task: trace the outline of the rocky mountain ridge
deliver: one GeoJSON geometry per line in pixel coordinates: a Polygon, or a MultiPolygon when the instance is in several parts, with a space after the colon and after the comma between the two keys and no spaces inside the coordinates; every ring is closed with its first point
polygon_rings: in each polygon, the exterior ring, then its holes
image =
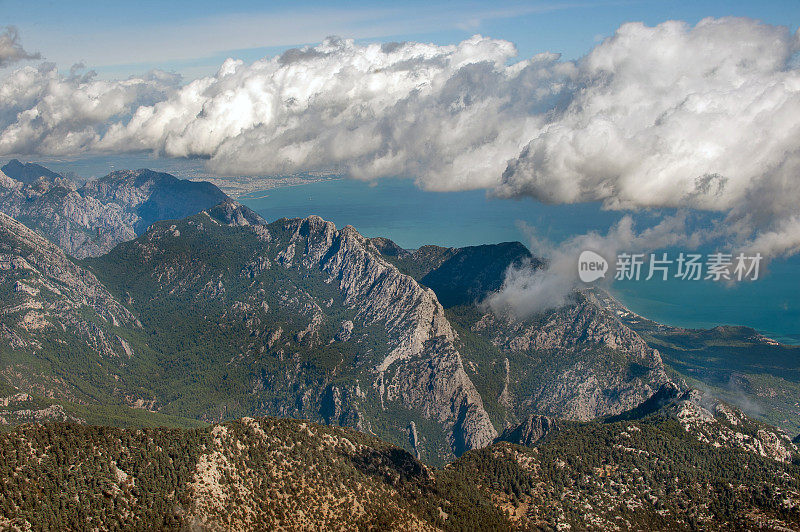
{"type": "Polygon", "coordinates": [[[152,304],[185,309],[185,304],[202,313],[221,312],[219,318],[243,329],[245,344],[230,353],[234,364],[273,363],[277,366],[300,364],[289,379],[277,383],[273,365],[256,384],[260,394],[273,395],[278,387],[299,385],[302,402],[279,404],[267,412],[315,417],[368,430],[389,410],[399,408],[413,417],[395,429],[409,435],[411,425],[434,424],[442,428],[451,454],[486,445],[497,435],[480,397],[463,368],[462,358],[454,344],[455,336],[434,294],[381,258],[352,226],[339,230],[319,217],[264,223],[254,219],[251,211],[228,201],[215,208],[178,223],[157,224],[141,238],[116,248],[111,254],[89,263],[99,272],[117,272],[119,263],[130,265],[123,277],[104,277],[107,283],[130,294],[138,314],[145,315],[152,304]],[[324,347],[344,353],[326,369],[319,368],[319,350],[324,347]],[[222,258],[211,257],[211,249],[226,245],[235,241],[235,249],[222,258]],[[319,384],[316,390],[301,382],[307,377],[319,384]],[[146,307],[136,307],[139,301],[146,301],[146,307]],[[351,358],[355,367],[343,362],[351,358]]]}

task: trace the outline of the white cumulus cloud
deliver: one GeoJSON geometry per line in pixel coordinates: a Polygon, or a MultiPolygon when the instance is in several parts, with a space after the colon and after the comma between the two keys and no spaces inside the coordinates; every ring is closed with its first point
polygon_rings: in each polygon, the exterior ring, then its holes
{"type": "Polygon", "coordinates": [[[96,147],[115,151],[132,145],[175,157],[208,156],[211,168],[223,173],[274,174],[331,168],[357,178],[368,179],[399,175],[416,177],[425,187],[442,190],[496,186],[507,162],[543,124],[554,94],[563,90],[563,79],[571,74],[575,65],[557,62],[557,56],[545,55],[507,65],[516,52],[512,43],[477,36],[457,45],[444,46],[416,43],[356,45],[353,41],[330,38],[318,46],[298,49],[248,65],[229,59],[215,76],[190,83],[167,100],[138,110],[127,124],[115,124],[96,147]]]}
{"type": "Polygon", "coordinates": [[[800,72],[793,61],[798,51],[798,40],[785,28],[762,25],[747,19],[706,19],[693,28],[681,22],[668,22],[655,27],[627,23],[578,63],[578,84],[569,105],[532,138],[519,156],[510,162],[497,193],[510,196],[527,195],[552,203],[603,201],[608,208],[684,207],[725,212],[730,233],[748,237],[760,231],[771,231],[771,253],[788,252],[797,247],[796,225],[786,221],[797,214],[800,197],[800,72]]]}
{"type": "Polygon", "coordinates": [[[77,67],[67,75],[61,75],[51,63],[43,63],[36,67],[29,66],[15,70],[0,82],[0,154],[30,154],[69,155],[85,151],[99,142],[105,129],[121,118],[130,115],[134,110],[161,100],[176,89],[180,80],[174,75],[156,71],[143,76],[120,81],[102,81],[94,79],[94,73],[79,74],[77,67]]]}

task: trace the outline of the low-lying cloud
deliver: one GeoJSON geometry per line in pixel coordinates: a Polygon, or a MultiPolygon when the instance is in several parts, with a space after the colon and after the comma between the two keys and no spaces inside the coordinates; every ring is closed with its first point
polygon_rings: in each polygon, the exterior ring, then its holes
{"type": "Polygon", "coordinates": [[[504,283],[500,290],[486,298],[483,303],[497,313],[522,318],[563,305],[576,287],[587,286],[580,282],[577,274],[578,258],[583,251],[594,251],[610,263],[610,269],[606,276],[591,284],[608,289],[613,281],[614,258],[621,252],[632,253],[645,253],[653,250],[679,246],[685,249],[694,249],[708,241],[715,234],[708,230],[692,230],[693,218],[686,210],[664,217],[658,224],[638,231],[632,216],[626,214],[604,234],[593,232],[574,236],[561,243],[553,243],[539,236],[535,228],[524,226],[530,249],[547,260],[541,267],[535,268],[530,264],[512,266],[506,273],[504,283]]]}
{"type": "Polygon", "coordinates": [[[623,210],[671,207],[716,211],[726,218],[715,229],[740,247],[762,246],[772,256],[800,251],[800,34],[744,18],[705,19],[695,26],[673,21],[650,27],[637,23],[625,24],[581,59],[566,62],[552,52],[517,61],[513,43],[479,36],[448,46],[409,42],[361,45],[337,38],[248,64],[229,58],[215,75],[184,84],[162,72],[110,83],[74,73],[64,75],[47,65],[17,69],[0,83],[0,154],[71,154],[84,151],[101,152],[151,151],[169,157],[204,157],[210,169],[221,174],[270,175],[327,169],[359,179],[399,176],[414,178],[422,188],[437,190],[485,189],[501,197],[530,196],[549,203],[602,202],[605,208],[623,210]]]}

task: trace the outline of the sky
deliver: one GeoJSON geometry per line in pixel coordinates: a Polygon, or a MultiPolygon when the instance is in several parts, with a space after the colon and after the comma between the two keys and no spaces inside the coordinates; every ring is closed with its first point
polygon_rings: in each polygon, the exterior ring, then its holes
{"type": "Polygon", "coordinates": [[[410,40],[443,44],[459,42],[476,33],[513,42],[523,58],[546,50],[562,54],[572,60],[588,52],[599,39],[611,35],[623,22],[638,21],[651,25],[672,19],[695,23],[707,16],[745,16],[796,29],[800,19],[800,3],[795,0],[774,1],[722,0],[673,1],[669,0],[486,2],[444,2],[411,0],[406,2],[228,1],[195,0],[123,2],[90,0],[81,2],[0,0],[0,23],[18,27],[26,49],[36,52],[65,71],[80,61],[104,78],[124,77],[157,68],[181,73],[187,79],[213,74],[227,56],[250,61],[300,45],[320,42],[330,34],[365,42],[410,40]]]}
{"type": "Polygon", "coordinates": [[[530,198],[554,206],[594,203],[626,215],[606,232],[578,235],[557,247],[532,239],[537,246],[551,251],[551,277],[516,276],[511,301],[559,301],[574,284],[575,254],[584,249],[643,251],[716,243],[735,253],[763,254],[768,260],[800,254],[800,1],[728,1],[465,2],[227,3],[199,2],[0,2],[5,29],[0,24],[0,156],[36,157],[151,153],[161,157],[201,160],[209,172],[222,176],[279,176],[320,170],[363,181],[398,177],[411,179],[422,189],[440,191],[484,190],[496,198],[530,198]],[[642,214],[655,210],[669,213],[655,219],[642,214]]]}

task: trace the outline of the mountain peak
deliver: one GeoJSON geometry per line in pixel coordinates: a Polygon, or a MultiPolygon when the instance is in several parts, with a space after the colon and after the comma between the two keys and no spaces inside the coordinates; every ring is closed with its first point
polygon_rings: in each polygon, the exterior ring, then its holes
{"type": "MultiPolygon", "coordinates": [[[[121,242],[130,240],[141,234],[156,221],[182,219],[218,205],[230,198],[212,183],[180,179],[170,174],[146,169],[114,171],[100,179],[89,181],[78,189],[72,182],[41,166],[31,163],[24,164],[15,159],[4,166],[0,181],[0,210],[15,218],[24,220],[30,227],[63,248],[67,253],[78,258],[101,255],[121,242]]],[[[253,213],[244,214],[239,213],[238,222],[253,223],[258,217],[253,213]]]]}
{"type": "Polygon", "coordinates": [[[12,159],[0,169],[5,175],[17,181],[27,184],[31,183],[42,177],[49,179],[61,178],[60,174],[54,172],[40,165],[31,162],[23,163],[17,159],[12,159]]]}

